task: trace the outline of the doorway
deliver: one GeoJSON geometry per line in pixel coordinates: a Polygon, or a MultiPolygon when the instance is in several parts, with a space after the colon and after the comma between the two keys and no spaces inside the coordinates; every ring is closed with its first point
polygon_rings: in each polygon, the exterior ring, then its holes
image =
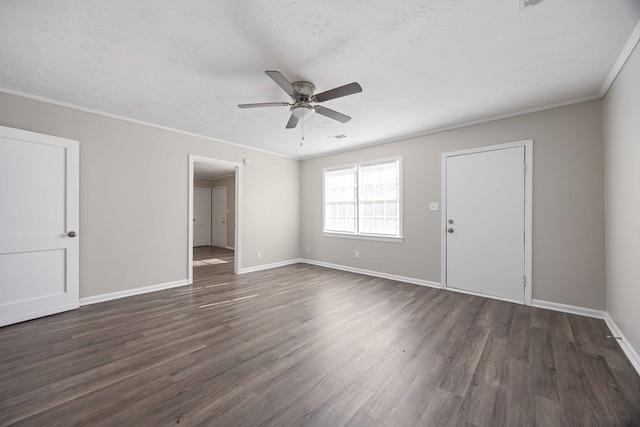
{"type": "Polygon", "coordinates": [[[531,238],[532,140],[446,153],[442,154],[442,283],[444,287],[452,290],[514,302],[531,304],[531,238]]]}
{"type": "Polygon", "coordinates": [[[220,234],[224,234],[225,244],[219,248],[226,251],[225,259],[233,258],[233,273],[238,275],[241,268],[241,247],[242,223],[241,218],[242,182],[242,164],[218,159],[195,155],[189,155],[189,168],[188,179],[189,184],[188,217],[188,283],[193,284],[193,277],[194,262],[206,261],[207,256],[203,253],[216,249],[212,244],[214,238],[221,240],[220,234]],[[197,248],[198,256],[194,257],[194,246],[200,246],[196,232],[196,208],[201,207],[204,217],[208,219],[208,230],[203,233],[206,244],[201,247],[197,248]],[[214,205],[214,193],[212,187],[218,187],[217,183],[225,183],[225,203],[224,207],[214,205]],[[201,202],[195,201],[199,192],[208,194],[201,198],[201,202]],[[216,216],[221,216],[221,224],[216,224],[216,216]],[[227,192],[227,187],[233,187],[233,192],[227,192]],[[229,240],[233,241],[233,246],[226,245],[229,240]],[[216,231],[217,226],[217,235],[213,235],[216,231]]]}

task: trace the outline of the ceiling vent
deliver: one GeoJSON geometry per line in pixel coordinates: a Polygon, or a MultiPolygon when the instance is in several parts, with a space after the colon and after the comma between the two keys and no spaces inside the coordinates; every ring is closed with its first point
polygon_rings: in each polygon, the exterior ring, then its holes
{"type": "Polygon", "coordinates": [[[543,0],[518,0],[520,4],[520,7],[521,9],[529,7],[541,2],[543,0]]]}

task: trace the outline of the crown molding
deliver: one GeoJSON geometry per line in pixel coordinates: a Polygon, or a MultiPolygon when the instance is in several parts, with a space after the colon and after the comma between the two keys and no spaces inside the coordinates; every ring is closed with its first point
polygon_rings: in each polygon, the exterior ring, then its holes
{"type": "Polygon", "coordinates": [[[640,22],[638,22],[630,37],[602,86],[599,92],[599,97],[604,97],[627,61],[640,39],[640,22]]]}

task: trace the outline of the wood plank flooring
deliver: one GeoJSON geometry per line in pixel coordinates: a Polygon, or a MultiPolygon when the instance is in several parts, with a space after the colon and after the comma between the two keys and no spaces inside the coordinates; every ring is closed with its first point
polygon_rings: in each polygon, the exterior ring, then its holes
{"type": "Polygon", "coordinates": [[[640,426],[640,379],[601,320],[576,316],[303,264],[234,276],[232,251],[198,247],[194,260],[222,259],[196,267],[194,285],[81,307],[77,310],[0,329],[0,425],[48,426],[151,426],[166,425],[253,426],[640,426]]]}

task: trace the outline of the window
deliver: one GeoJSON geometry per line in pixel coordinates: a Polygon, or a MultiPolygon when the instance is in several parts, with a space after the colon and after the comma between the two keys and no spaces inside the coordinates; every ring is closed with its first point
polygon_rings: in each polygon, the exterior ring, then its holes
{"type": "Polygon", "coordinates": [[[333,168],[324,169],[324,232],[348,235],[386,237],[397,238],[401,236],[401,158],[397,158],[333,168]]]}

